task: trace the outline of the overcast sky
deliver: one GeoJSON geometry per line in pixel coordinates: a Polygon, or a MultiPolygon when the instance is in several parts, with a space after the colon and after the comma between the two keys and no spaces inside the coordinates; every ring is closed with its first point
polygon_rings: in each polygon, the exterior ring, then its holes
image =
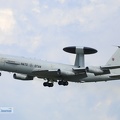
{"type": "MultiPolygon", "coordinates": [[[[29,58],[40,59],[44,60],[70,64],[74,64],[75,56],[64,52],[62,49],[67,46],[81,46],[92,47],[98,50],[97,54],[86,57],[86,66],[89,65],[104,65],[115,51],[117,48],[113,45],[120,46],[120,0],[51,0],[0,0],[0,53],[19,56],[23,56],[29,58]]],[[[13,73],[8,73],[2,72],[2,75],[0,79],[0,107],[13,107],[15,111],[11,114],[0,114],[0,120],[59,120],[120,120],[120,81],[93,83],[78,84],[76,83],[70,83],[68,87],[59,86],[56,82],[53,88],[44,88],[42,84],[44,81],[40,79],[35,78],[34,81],[26,82],[13,79],[13,73]]]]}

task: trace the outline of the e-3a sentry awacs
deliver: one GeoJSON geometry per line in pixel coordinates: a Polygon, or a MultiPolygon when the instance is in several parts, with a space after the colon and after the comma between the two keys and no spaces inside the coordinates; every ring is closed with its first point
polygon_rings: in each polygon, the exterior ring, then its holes
{"type": "Polygon", "coordinates": [[[84,56],[88,54],[92,54],[97,52],[97,50],[89,47],[80,47],[73,46],[69,47],[65,47],[63,50],[70,53],[76,54],[75,64],[74,65],[70,65],[55,63],[39,60],[29,59],[21,57],[16,57],[5,55],[0,55],[0,70],[3,71],[12,72],[14,73],[13,76],[15,79],[27,81],[29,80],[33,80],[34,78],[35,77],[42,78],[47,81],[43,82],[43,86],[53,87],[54,83],[54,82],[58,82],[59,85],[67,86],[68,84],[68,82],[75,82],[79,83],[90,82],[107,81],[112,80],[119,80],[120,78],[120,47],[118,47],[118,49],[110,59],[105,66],[86,66],[85,68],[84,60],[84,56]]]}

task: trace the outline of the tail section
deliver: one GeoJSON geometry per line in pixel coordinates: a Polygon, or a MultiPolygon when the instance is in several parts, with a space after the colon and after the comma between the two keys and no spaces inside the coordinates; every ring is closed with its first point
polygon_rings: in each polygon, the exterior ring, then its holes
{"type": "Polygon", "coordinates": [[[117,65],[115,66],[120,65],[120,47],[118,47],[117,51],[114,53],[107,63],[107,65],[110,65],[108,66],[115,65],[113,66],[117,65]]]}
{"type": "MultiPolygon", "coordinates": [[[[120,66],[120,47],[119,45],[117,50],[112,56],[109,60],[106,65],[109,66],[120,66]]],[[[112,72],[110,73],[119,74],[120,74],[120,69],[114,69],[110,71],[112,72]]]]}

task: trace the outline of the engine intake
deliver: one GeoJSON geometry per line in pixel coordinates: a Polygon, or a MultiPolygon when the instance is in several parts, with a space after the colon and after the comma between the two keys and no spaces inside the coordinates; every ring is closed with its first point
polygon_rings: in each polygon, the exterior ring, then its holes
{"type": "Polygon", "coordinates": [[[33,76],[31,76],[23,74],[19,74],[15,73],[14,75],[13,73],[13,77],[14,79],[23,80],[33,80],[33,76]]]}
{"type": "Polygon", "coordinates": [[[61,76],[69,76],[76,75],[71,71],[62,70],[58,69],[58,74],[61,76]]]}

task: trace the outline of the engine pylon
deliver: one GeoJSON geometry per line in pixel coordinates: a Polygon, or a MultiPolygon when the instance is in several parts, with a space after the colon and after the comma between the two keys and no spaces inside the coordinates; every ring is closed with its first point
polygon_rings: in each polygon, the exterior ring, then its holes
{"type": "Polygon", "coordinates": [[[73,46],[69,46],[71,47],[67,47],[63,48],[64,51],[69,53],[76,54],[75,64],[73,64],[77,67],[85,67],[85,57],[84,56],[89,54],[93,54],[97,52],[97,50],[93,48],[87,47],[81,47],[73,46]]]}

